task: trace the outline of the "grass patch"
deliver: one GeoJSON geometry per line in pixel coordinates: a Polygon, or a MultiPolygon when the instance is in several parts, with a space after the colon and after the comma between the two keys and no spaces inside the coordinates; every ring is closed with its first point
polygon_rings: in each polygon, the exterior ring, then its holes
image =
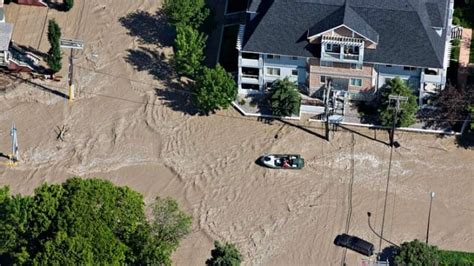
{"type": "Polygon", "coordinates": [[[452,41],[452,47],[451,56],[451,60],[458,61],[459,61],[460,51],[460,40],[458,39],[456,39],[452,41]]]}
{"type": "Polygon", "coordinates": [[[440,250],[439,253],[439,259],[440,265],[456,265],[463,266],[474,265],[474,253],[463,252],[455,251],[450,251],[440,250]]]}

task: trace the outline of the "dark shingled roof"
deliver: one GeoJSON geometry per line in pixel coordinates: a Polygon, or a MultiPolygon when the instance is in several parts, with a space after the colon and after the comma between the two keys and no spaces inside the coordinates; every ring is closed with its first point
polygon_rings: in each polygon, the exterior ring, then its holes
{"type": "Polygon", "coordinates": [[[344,25],[355,31],[371,41],[375,43],[378,41],[378,33],[363,19],[347,4],[340,7],[340,8],[330,15],[317,23],[312,27],[308,30],[308,36],[313,36],[339,26],[344,25]]]}
{"type": "Polygon", "coordinates": [[[246,27],[243,47],[243,51],[269,53],[293,56],[314,57],[320,57],[320,45],[309,44],[307,40],[308,33],[320,32],[343,24],[364,36],[378,43],[376,49],[364,49],[364,62],[441,68],[443,64],[446,29],[440,37],[432,27],[446,24],[448,0],[352,0],[348,3],[344,0],[249,0],[249,17],[246,27]],[[433,4],[437,7],[434,11],[426,9],[433,4]]]}

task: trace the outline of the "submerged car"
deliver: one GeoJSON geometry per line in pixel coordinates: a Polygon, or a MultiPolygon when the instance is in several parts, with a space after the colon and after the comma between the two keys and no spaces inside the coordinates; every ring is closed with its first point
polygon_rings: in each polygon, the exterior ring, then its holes
{"type": "Polygon", "coordinates": [[[260,157],[260,163],[265,166],[270,168],[279,169],[300,169],[304,167],[304,160],[300,155],[296,154],[266,154],[260,157]]]}
{"type": "Polygon", "coordinates": [[[347,234],[341,234],[336,237],[334,241],[335,245],[343,247],[348,248],[366,256],[372,256],[373,254],[374,249],[374,245],[371,243],[359,238],[355,236],[351,236],[347,234]]]}

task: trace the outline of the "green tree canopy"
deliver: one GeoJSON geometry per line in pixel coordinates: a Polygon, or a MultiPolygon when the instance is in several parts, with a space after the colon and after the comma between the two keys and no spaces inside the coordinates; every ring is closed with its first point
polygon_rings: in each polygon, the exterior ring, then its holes
{"type": "Polygon", "coordinates": [[[379,110],[379,118],[381,122],[384,126],[391,126],[393,122],[393,115],[395,111],[393,107],[389,102],[389,95],[403,96],[408,97],[408,101],[401,104],[401,110],[398,114],[398,117],[396,127],[406,127],[411,125],[416,122],[415,116],[418,109],[418,105],[415,96],[412,91],[407,85],[407,84],[398,77],[396,77],[388,82],[386,87],[383,91],[380,100],[381,102],[379,110]]]}
{"type": "Polygon", "coordinates": [[[64,0],[64,6],[67,12],[68,11],[72,9],[74,4],[74,0],[64,0]]]}
{"type": "Polygon", "coordinates": [[[211,266],[239,266],[241,262],[242,258],[240,253],[234,244],[228,243],[222,244],[218,241],[214,241],[214,248],[211,252],[211,258],[206,261],[206,265],[211,266]]]}
{"type": "Polygon", "coordinates": [[[287,76],[282,80],[278,80],[273,83],[272,88],[270,92],[270,102],[272,113],[273,115],[282,117],[285,116],[298,115],[299,113],[301,101],[301,97],[298,91],[298,89],[295,83],[290,81],[287,76]]]}
{"type": "Polygon", "coordinates": [[[194,28],[198,28],[210,14],[209,9],[205,7],[205,0],[165,0],[163,6],[164,13],[169,17],[170,23],[177,27],[179,25],[189,25],[194,28]]]}
{"type": "Polygon", "coordinates": [[[185,75],[192,77],[195,77],[201,69],[201,65],[204,59],[204,51],[205,43],[207,38],[206,36],[190,26],[185,25],[181,25],[177,27],[177,35],[175,41],[175,48],[174,63],[176,71],[180,74],[185,75]]]}
{"type": "Polygon", "coordinates": [[[395,257],[395,261],[396,265],[404,266],[407,265],[420,265],[418,266],[427,265],[436,265],[439,261],[438,253],[438,249],[434,246],[427,245],[425,243],[415,239],[414,241],[402,243],[399,249],[396,253],[395,257]]]}
{"type": "Polygon", "coordinates": [[[7,188],[0,189],[0,263],[4,264],[89,265],[146,264],[146,263],[171,265],[170,255],[176,248],[180,239],[189,231],[191,219],[179,210],[176,203],[170,199],[163,200],[159,199],[155,202],[155,208],[162,209],[159,220],[156,216],[150,224],[145,218],[143,196],[127,187],[116,187],[111,182],[95,179],[84,180],[77,178],[73,178],[60,185],[41,185],[32,196],[10,196],[7,188]],[[160,228],[168,228],[160,233],[160,228]]]}
{"type": "Polygon", "coordinates": [[[48,40],[50,44],[50,48],[46,58],[46,62],[53,73],[56,73],[60,71],[62,67],[62,61],[61,63],[62,57],[60,47],[61,30],[59,26],[54,19],[50,19],[48,25],[48,40]]]}
{"type": "Polygon", "coordinates": [[[232,76],[226,72],[224,68],[218,64],[214,69],[204,67],[203,73],[197,77],[194,89],[195,96],[194,101],[199,110],[207,114],[220,108],[228,108],[237,95],[237,89],[236,84],[232,76]]]}
{"type": "Polygon", "coordinates": [[[61,30],[55,19],[50,19],[48,22],[48,32],[47,34],[48,40],[51,45],[54,44],[60,44],[61,32],[61,30]]]}

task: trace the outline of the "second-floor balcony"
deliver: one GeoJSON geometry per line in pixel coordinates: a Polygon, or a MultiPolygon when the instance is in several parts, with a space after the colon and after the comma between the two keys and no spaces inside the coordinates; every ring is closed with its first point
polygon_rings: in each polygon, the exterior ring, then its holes
{"type": "Polygon", "coordinates": [[[350,37],[334,36],[323,36],[321,44],[321,58],[327,61],[362,63],[363,59],[364,42],[360,39],[350,37]]]}
{"type": "Polygon", "coordinates": [[[322,54],[322,58],[326,60],[333,61],[359,61],[359,54],[344,53],[338,52],[340,53],[328,52],[323,52],[322,54]]]}

